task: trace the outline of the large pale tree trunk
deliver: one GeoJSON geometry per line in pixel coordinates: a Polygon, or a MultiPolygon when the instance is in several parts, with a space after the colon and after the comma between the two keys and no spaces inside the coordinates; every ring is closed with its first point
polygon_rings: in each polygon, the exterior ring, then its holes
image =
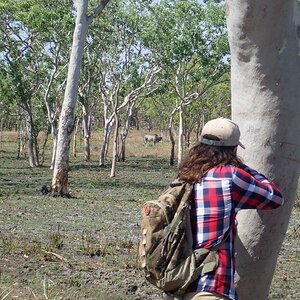
{"type": "Polygon", "coordinates": [[[77,14],[70,59],[69,66],[66,89],[59,122],[56,156],[52,184],[52,191],[53,195],[61,195],[68,194],[67,190],[69,162],[69,147],[74,125],[74,110],[76,105],[81,63],[83,54],[85,40],[88,27],[87,11],[88,5],[88,0],[81,1],[77,1],[77,14]]]}
{"type": "Polygon", "coordinates": [[[246,163],[264,173],[276,182],[283,191],[286,201],[284,207],[271,212],[253,211],[245,211],[238,214],[237,268],[238,275],[237,284],[240,300],[266,300],[280,249],[283,241],[296,195],[299,173],[300,151],[299,147],[300,127],[299,117],[300,113],[300,59],[299,52],[300,38],[299,1],[263,0],[227,0],[227,7],[228,26],[232,66],[232,110],[233,118],[240,126],[242,134],[242,141],[247,149],[240,152],[246,163]]]}
{"type": "Polygon", "coordinates": [[[101,13],[109,1],[110,0],[101,0],[98,6],[94,10],[91,16],[87,15],[89,0],[78,0],[73,2],[77,5],[77,14],[74,32],[70,59],[65,94],[60,116],[56,156],[52,182],[52,195],[57,196],[69,195],[67,190],[69,162],[69,154],[70,142],[74,125],[74,110],[76,105],[81,64],[87,32],[89,26],[94,18],[101,13]]]}

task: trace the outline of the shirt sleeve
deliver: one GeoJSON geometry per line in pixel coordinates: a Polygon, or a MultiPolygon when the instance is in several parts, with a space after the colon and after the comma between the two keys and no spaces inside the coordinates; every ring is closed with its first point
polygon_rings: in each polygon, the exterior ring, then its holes
{"type": "Polygon", "coordinates": [[[244,209],[262,209],[267,210],[274,209],[284,204],[284,200],[280,191],[277,186],[263,175],[252,169],[246,166],[244,169],[236,168],[232,180],[232,198],[235,205],[235,210],[244,209]]]}

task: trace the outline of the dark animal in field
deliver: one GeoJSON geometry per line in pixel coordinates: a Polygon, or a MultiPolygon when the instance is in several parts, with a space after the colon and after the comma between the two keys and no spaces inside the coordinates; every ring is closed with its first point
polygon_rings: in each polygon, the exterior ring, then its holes
{"type": "Polygon", "coordinates": [[[155,135],[145,135],[144,138],[144,142],[145,144],[149,142],[153,142],[153,144],[155,144],[163,140],[163,138],[162,137],[157,135],[158,134],[153,134],[155,135]]]}

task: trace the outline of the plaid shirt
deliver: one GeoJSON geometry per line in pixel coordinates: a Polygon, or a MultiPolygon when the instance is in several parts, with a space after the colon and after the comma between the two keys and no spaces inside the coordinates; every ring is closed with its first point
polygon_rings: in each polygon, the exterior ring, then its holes
{"type": "Polygon", "coordinates": [[[267,210],[276,208],[283,204],[283,198],[277,187],[264,176],[253,170],[248,167],[241,169],[230,165],[213,168],[204,176],[200,182],[194,185],[194,202],[191,209],[191,219],[194,237],[194,247],[198,248],[202,247],[209,248],[221,241],[226,233],[231,228],[230,234],[218,251],[219,265],[216,271],[200,277],[188,287],[188,292],[204,291],[217,293],[234,300],[238,299],[234,285],[235,260],[234,257],[234,239],[236,232],[234,224],[236,213],[241,209],[262,209],[267,210]]]}

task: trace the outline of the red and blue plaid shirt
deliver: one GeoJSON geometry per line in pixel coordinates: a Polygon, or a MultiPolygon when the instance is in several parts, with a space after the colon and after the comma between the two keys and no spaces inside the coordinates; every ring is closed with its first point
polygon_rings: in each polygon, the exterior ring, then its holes
{"type": "Polygon", "coordinates": [[[234,300],[238,299],[234,285],[235,261],[234,257],[235,217],[237,212],[241,209],[262,209],[267,210],[277,208],[283,204],[283,198],[278,188],[264,176],[256,171],[246,167],[243,169],[228,165],[213,168],[205,174],[200,183],[194,184],[194,200],[191,210],[191,219],[193,230],[195,248],[205,247],[210,248],[219,243],[224,237],[230,228],[230,233],[225,242],[218,251],[219,265],[215,272],[209,273],[199,278],[189,287],[188,292],[194,292],[201,291],[214,292],[234,300]]]}

